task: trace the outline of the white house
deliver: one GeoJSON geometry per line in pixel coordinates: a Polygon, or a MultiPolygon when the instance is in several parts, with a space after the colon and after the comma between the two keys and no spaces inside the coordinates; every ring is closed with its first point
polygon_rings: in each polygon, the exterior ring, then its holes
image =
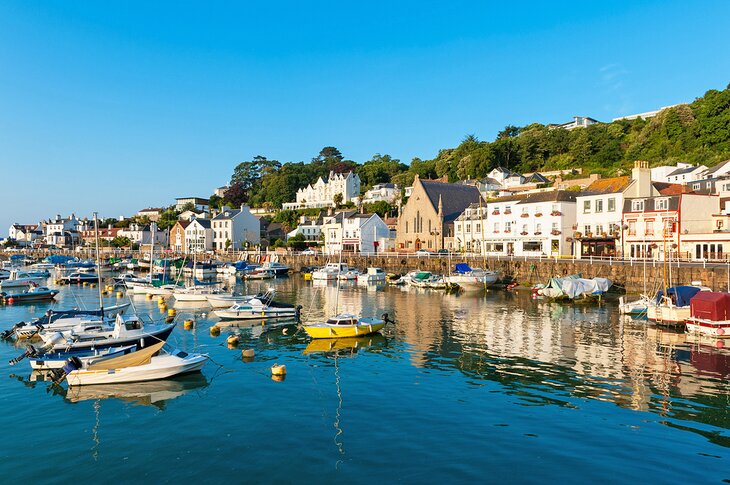
{"type": "Polygon", "coordinates": [[[525,183],[527,177],[500,166],[495,168],[488,174],[488,178],[492,179],[492,181],[496,181],[502,188],[516,187],[525,183]]]}
{"type": "Polygon", "coordinates": [[[187,210],[188,211],[181,212],[178,216],[178,220],[190,221],[197,218],[199,219],[203,219],[207,218],[207,212],[203,211],[198,212],[187,210]]]}
{"type": "Polygon", "coordinates": [[[287,234],[287,239],[291,238],[300,234],[304,236],[305,240],[310,241],[320,241],[323,225],[323,217],[311,218],[304,215],[300,217],[300,221],[298,226],[287,234]]]}
{"type": "Polygon", "coordinates": [[[600,123],[600,122],[592,118],[588,117],[578,116],[574,116],[572,121],[560,124],[550,124],[547,126],[551,129],[555,129],[558,128],[563,129],[570,130],[578,128],[584,128],[593,124],[600,123]]]}
{"type": "Polygon", "coordinates": [[[80,242],[80,231],[81,221],[73,214],[67,218],[63,218],[58,214],[54,219],[50,219],[46,222],[45,231],[46,242],[48,245],[63,246],[71,246],[80,242]]]}
{"type": "Polygon", "coordinates": [[[684,164],[686,166],[678,168],[671,172],[666,177],[666,182],[671,183],[676,183],[680,184],[689,183],[693,181],[702,179],[704,172],[709,168],[704,165],[695,166],[684,164]]]}
{"type": "Polygon", "coordinates": [[[211,227],[211,221],[207,219],[192,219],[185,229],[185,241],[187,252],[203,252],[213,249],[213,231],[211,227]]]}
{"type": "MultiPolygon", "coordinates": [[[[153,231],[150,225],[144,225],[136,223],[133,223],[127,228],[120,229],[117,236],[129,238],[132,243],[140,246],[145,245],[150,245],[152,241],[153,231]]],[[[157,228],[154,232],[154,243],[156,247],[168,246],[169,231],[157,228]]]]}
{"type": "Polygon", "coordinates": [[[163,208],[153,208],[149,207],[151,208],[146,208],[138,211],[136,215],[140,217],[147,217],[151,221],[159,221],[161,215],[164,210],[163,208]]]}
{"type": "Polygon", "coordinates": [[[195,212],[208,212],[209,208],[209,199],[202,198],[198,197],[183,197],[181,198],[176,198],[176,202],[175,209],[178,211],[182,211],[184,207],[188,204],[193,204],[195,212]]]}
{"type": "Polygon", "coordinates": [[[330,172],[327,183],[320,177],[316,182],[298,190],[296,196],[296,202],[282,204],[284,209],[318,208],[335,207],[334,199],[337,194],[341,194],[343,203],[350,201],[356,202],[360,192],[360,179],[358,175],[352,172],[345,174],[330,172]]]}
{"type": "Polygon", "coordinates": [[[472,203],[462,214],[455,219],[454,224],[454,237],[453,250],[461,252],[471,252],[481,254],[482,244],[485,239],[486,227],[488,223],[487,210],[487,203],[472,203]]]}
{"type": "Polygon", "coordinates": [[[252,214],[248,206],[243,205],[238,209],[232,209],[226,206],[211,221],[211,228],[213,232],[213,249],[220,250],[224,250],[229,248],[236,249],[242,249],[245,242],[255,245],[260,244],[260,240],[261,227],[259,219],[252,214]]]}
{"type": "Polygon", "coordinates": [[[325,253],[330,254],[336,254],[341,251],[361,253],[373,253],[382,252],[393,245],[390,229],[377,214],[361,214],[354,211],[345,211],[324,218],[323,231],[325,235],[325,253]]]}
{"type": "Polygon", "coordinates": [[[15,240],[18,244],[28,246],[32,244],[32,242],[39,238],[42,238],[43,234],[42,228],[40,224],[22,224],[14,223],[10,228],[8,234],[9,239],[15,240]]]}
{"type": "Polygon", "coordinates": [[[370,190],[366,191],[361,200],[362,204],[372,203],[382,201],[393,204],[400,198],[401,192],[397,184],[387,183],[374,185],[370,190]]]}
{"type": "Polygon", "coordinates": [[[487,203],[487,221],[484,245],[487,254],[496,254],[523,256],[545,255],[550,256],[566,256],[571,254],[572,246],[570,240],[576,217],[576,193],[569,191],[551,191],[510,196],[496,199],[487,203]]]}
{"type": "Polygon", "coordinates": [[[575,241],[575,254],[577,258],[615,256],[621,251],[621,234],[624,191],[631,183],[631,178],[626,176],[595,180],[585,191],[578,194],[576,198],[577,205],[576,224],[574,228],[573,237],[575,241]]]}

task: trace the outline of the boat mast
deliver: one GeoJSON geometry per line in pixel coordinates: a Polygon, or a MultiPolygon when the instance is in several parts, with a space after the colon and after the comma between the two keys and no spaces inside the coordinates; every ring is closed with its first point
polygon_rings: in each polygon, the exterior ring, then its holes
{"type": "Polygon", "coordinates": [[[100,308],[102,312],[102,319],[103,317],[103,303],[101,283],[101,276],[100,253],[99,245],[98,222],[98,215],[96,211],[93,214],[94,219],[95,231],[95,247],[97,271],[98,288],[98,292],[100,308]]]}
{"type": "MultiPolygon", "coordinates": [[[[487,272],[486,247],[484,233],[484,228],[485,220],[483,212],[482,203],[483,198],[479,190],[479,218],[480,222],[481,234],[480,250],[482,254],[483,258],[484,271],[487,272]]],[[[484,286],[486,290],[487,284],[487,279],[488,278],[484,277],[484,286]]],[[[477,189],[478,187],[478,181],[477,183],[477,189]]]]}
{"type": "Polygon", "coordinates": [[[153,276],[153,272],[154,250],[154,244],[156,237],[156,224],[154,221],[150,223],[151,229],[151,240],[150,263],[150,272],[149,274],[150,284],[152,284],[153,276]]]}
{"type": "Polygon", "coordinates": [[[336,317],[338,314],[339,297],[340,281],[340,275],[342,272],[342,258],[343,246],[342,231],[340,234],[340,249],[338,269],[337,275],[336,290],[335,315],[336,317]]]}

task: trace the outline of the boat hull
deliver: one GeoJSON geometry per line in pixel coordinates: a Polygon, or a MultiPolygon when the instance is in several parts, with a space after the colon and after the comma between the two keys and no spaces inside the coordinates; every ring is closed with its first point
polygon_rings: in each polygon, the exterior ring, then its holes
{"type": "Polygon", "coordinates": [[[198,354],[189,356],[183,359],[168,355],[153,357],[151,364],[114,369],[94,370],[79,370],[69,373],[66,379],[70,386],[140,382],[163,379],[188,373],[200,371],[208,359],[207,355],[198,354]]]}
{"type": "Polygon", "coordinates": [[[364,336],[378,332],[384,328],[385,324],[381,319],[372,323],[363,322],[356,325],[339,325],[341,326],[321,324],[304,325],[304,329],[310,337],[318,339],[346,338],[364,336]]]}
{"type": "Polygon", "coordinates": [[[686,320],[687,331],[688,333],[699,334],[716,338],[730,338],[730,320],[720,321],[713,321],[704,319],[690,318],[686,320]]]}

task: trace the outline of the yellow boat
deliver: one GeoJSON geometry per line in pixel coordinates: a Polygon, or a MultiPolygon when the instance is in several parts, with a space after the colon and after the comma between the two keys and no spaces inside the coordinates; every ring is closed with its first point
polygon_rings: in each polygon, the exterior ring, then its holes
{"type": "Polygon", "coordinates": [[[306,332],[314,339],[322,339],[343,338],[364,336],[378,332],[385,326],[386,320],[375,318],[359,318],[355,315],[349,314],[340,314],[324,322],[302,325],[306,332]]]}

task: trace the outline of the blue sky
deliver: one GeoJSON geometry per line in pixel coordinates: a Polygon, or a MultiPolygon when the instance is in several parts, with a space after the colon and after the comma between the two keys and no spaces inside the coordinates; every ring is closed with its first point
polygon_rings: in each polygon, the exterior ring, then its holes
{"type": "Polygon", "coordinates": [[[712,88],[723,89],[730,81],[730,60],[726,30],[730,3],[672,1],[558,2],[358,2],[163,2],[5,1],[0,5],[0,235],[13,222],[34,222],[58,213],[88,215],[95,210],[105,217],[131,214],[146,206],[170,205],[176,196],[206,196],[228,180],[235,164],[259,154],[282,161],[310,160],[323,146],[336,145],[346,157],[362,163],[376,153],[387,153],[408,163],[413,157],[432,158],[440,148],[455,146],[468,133],[490,141],[504,125],[569,121],[572,115],[587,115],[601,120],[691,100],[712,88]]]}

